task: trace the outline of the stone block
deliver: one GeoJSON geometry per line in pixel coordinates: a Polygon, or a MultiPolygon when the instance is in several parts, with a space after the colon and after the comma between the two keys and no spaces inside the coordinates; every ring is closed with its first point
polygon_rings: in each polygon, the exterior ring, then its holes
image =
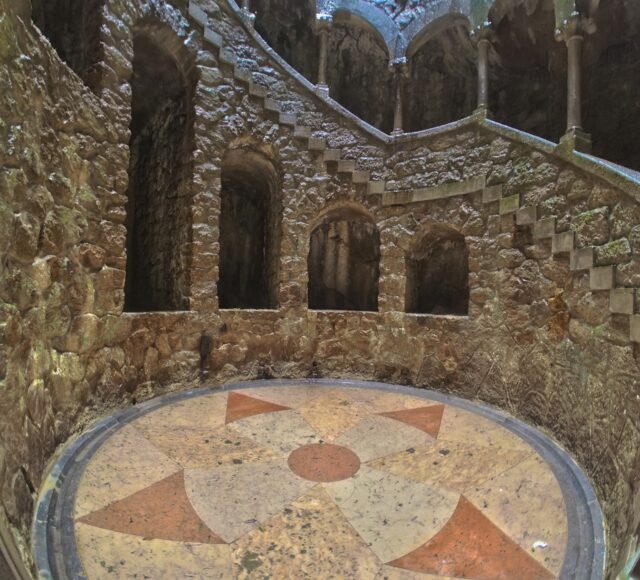
{"type": "Polygon", "coordinates": [[[501,215],[504,215],[512,213],[517,212],[520,206],[520,198],[519,193],[511,196],[500,199],[500,206],[499,211],[501,215]]]}
{"type": "Polygon", "coordinates": [[[630,338],[632,342],[640,343],[640,315],[635,315],[630,318],[630,338]]]}
{"type": "Polygon", "coordinates": [[[209,42],[219,49],[223,46],[223,39],[221,35],[209,27],[205,27],[204,34],[205,40],[209,42]]]}
{"type": "Polygon", "coordinates": [[[188,7],[189,15],[200,25],[204,27],[208,24],[208,16],[206,12],[198,5],[192,0],[190,0],[188,7]]]}
{"type": "Polygon", "coordinates": [[[631,288],[618,288],[610,291],[610,310],[612,313],[633,315],[635,310],[635,289],[631,288]]]}
{"type": "Polygon", "coordinates": [[[328,149],[324,151],[323,158],[325,162],[338,162],[341,158],[341,154],[342,156],[341,150],[337,149],[328,149]]]}
{"type": "Polygon", "coordinates": [[[593,267],[594,263],[594,252],[593,247],[587,247],[585,248],[575,249],[571,256],[571,270],[576,271],[587,270],[593,267]]]}
{"type": "Polygon", "coordinates": [[[286,113],[280,113],[278,121],[280,125],[295,127],[297,119],[296,114],[286,113]]]}
{"type": "Polygon", "coordinates": [[[534,238],[536,239],[551,238],[555,233],[555,217],[545,218],[536,222],[534,228],[534,238]]]}
{"type": "Polygon", "coordinates": [[[615,268],[612,266],[606,266],[602,267],[595,267],[590,269],[590,290],[609,290],[613,289],[615,282],[615,268]]]}
{"type": "Polygon", "coordinates": [[[324,151],[326,148],[326,141],[323,139],[310,137],[308,145],[308,149],[311,151],[324,151]]]}
{"type": "Polygon", "coordinates": [[[356,168],[356,164],[355,160],[349,159],[342,159],[338,161],[338,173],[353,173],[356,168]]]}
{"type": "Polygon", "coordinates": [[[566,231],[556,234],[554,234],[552,238],[552,254],[569,253],[573,251],[574,247],[574,232],[570,231],[566,231]]]}
{"type": "Polygon", "coordinates": [[[280,113],[280,104],[276,101],[270,98],[265,98],[264,101],[264,110],[276,113],[280,113]]]}
{"type": "Polygon", "coordinates": [[[355,170],[352,174],[352,179],[353,183],[360,184],[368,183],[370,176],[370,172],[365,170],[355,170]]]}
{"type": "Polygon", "coordinates": [[[311,136],[311,128],[306,126],[296,125],[294,128],[294,137],[300,139],[309,139],[311,136]]]}
{"type": "Polygon", "coordinates": [[[251,81],[251,71],[245,68],[236,66],[234,68],[234,78],[241,82],[248,83],[251,81]]]}
{"type": "Polygon", "coordinates": [[[249,88],[249,95],[259,98],[265,98],[267,93],[267,88],[259,84],[251,82],[249,88]]]}
{"type": "Polygon", "coordinates": [[[482,199],[483,203],[489,203],[493,202],[498,201],[502,198],[503,188],[503,184],[499,184],[483,188],[483,195],[482,199]]]}
{"type": "Polygon", "coordinates": [[[385,190],[386,182],[382,180],[375,181],[369,181],[367,189],[367,193],[370,195],[379,195],[383,194],[385,190]]]}
{"type": "Polygon", "coordinates": [[[226,64],[231,66],[235,66],[237,59],[236,55],[232,52],[226,48],[222,48],[219,53],[219,59],[222,64],[226,64]]]}
{"type": "Polygon", "coordinates": [[[521,207],[516,213],[516,225],[530,225],[535,224],[538,218],[538,210],[537,206],[521,207]]]}

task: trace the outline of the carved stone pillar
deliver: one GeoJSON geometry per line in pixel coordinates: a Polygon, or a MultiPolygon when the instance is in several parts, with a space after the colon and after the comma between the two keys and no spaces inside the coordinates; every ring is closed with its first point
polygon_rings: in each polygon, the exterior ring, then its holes
{"type": "Polygon", "coordinates": [[[395,96],[394,119],[392,135],[398,135],[403,133],[403,105],[404,81],[408,76],[408,66],[406,57],[391,60],[390,67],[394,70],[395,76],[395,96]]]}
{"type": "Polygon", "coordinates": [[[569,17],[562,22],[556,32],[556,40],[564,41],[567,47],[568,55],[567,88],[567,131],[561,140],[562,144],[579,151],[589,152],[591,148],[590,135],[583,130],[582,123],[582,49],[585,36],[595,31],[595,23],[579,13],[574,11],[569,17]]]}
{"type": "Polygon", "coordinates": [[[489,113],[489,53],[491,46],[491,41],[492,33],[491,22],[487,20],[473,30],[471,36],[477,47],[478,53],[478,77],[477,81],[478,87],[478,93],[476,113],[482,113],[486,115],[489,113]]]}
{"type": "Polygon", "coordinates": [[[329,89],[327,81],[328,42],[332,26],[332,19],[331,15],[321,13],[316,15],[316,31],[319,36],[319,60],[318,79],[316,89],[318,93],[325,96],[329,96],[329,89]]]}

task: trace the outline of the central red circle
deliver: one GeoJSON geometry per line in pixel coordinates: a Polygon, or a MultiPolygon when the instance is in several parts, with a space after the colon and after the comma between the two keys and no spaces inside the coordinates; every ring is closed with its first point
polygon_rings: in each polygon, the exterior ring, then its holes
{"type": "Polygon", "coordinates": [[[311,444],[299,448],[293,451],[288,458],[288,465],[293,472],[304,479],[316,482],[333,482],[345,479],[354,475],[360,469],[360,459],[355,453],[348,449],[337,445],[329,444],[311,444]]]}

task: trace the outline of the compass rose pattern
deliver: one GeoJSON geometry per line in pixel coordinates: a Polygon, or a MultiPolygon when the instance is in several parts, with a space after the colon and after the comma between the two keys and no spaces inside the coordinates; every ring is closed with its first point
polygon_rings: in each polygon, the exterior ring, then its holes
{"type": "Polygon", "coordinates": [[[488,419],[456,407],[405,394],[372,389],[312,385],[308,386],[273,386],[211,393],[169,404],[128,423],[103,443],[85,469],[75,499],[75,536],[86,578],[349,578],[403,580],[412,578],[547,579],[559,577],[567,545],[568,527],[562,491],[548,465],[525,441],[488,419]]]}

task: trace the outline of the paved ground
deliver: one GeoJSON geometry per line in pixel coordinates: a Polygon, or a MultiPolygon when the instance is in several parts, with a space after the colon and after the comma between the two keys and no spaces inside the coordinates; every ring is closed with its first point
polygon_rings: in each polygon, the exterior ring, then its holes
{"type": "Polygon", "coordinates": [[[569,529],[562,490],[546,461],[521,438],[485,417],[450,405],[395,392],[336,385],[279,386],[210,393],[177,401],[130,421],[105,440],[89,460],[75,492],[74,528],[79,559],[88,578],[361,578],[403,580],[411,578],[544,579],[560,576],[567,548],[569,529]]]}

